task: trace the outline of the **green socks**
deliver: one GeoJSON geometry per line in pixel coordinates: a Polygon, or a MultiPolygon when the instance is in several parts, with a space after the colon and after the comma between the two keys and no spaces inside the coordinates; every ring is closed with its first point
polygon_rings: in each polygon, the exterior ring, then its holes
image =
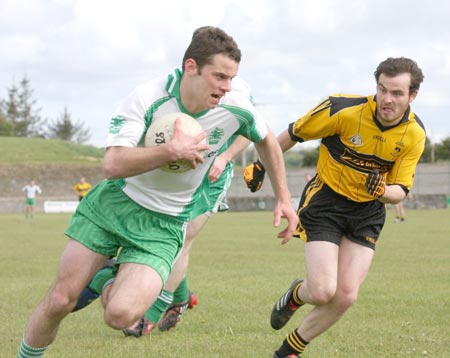
{"type": "Polygon", "coordinates": [[[21,342],[17,358],[41,358],[46,350],[48,348],[46,347],[38,348],[34,348],[29,346],[25,343],[24,338],[23,338],[21,342]]]}
{"type": "Polygon", "coordinates": [[[173,304],[180,303],[186,301],[189,297],[189,293],[187,279],[185,276],[182,281],[176,289],[174,293],[166,290],[163,290],[154,303],[146,312],[145,317],[153,323],[158,322],[170,304],[175,303],[173,304]]]}
{"type": "Polygon", "coordinates": [[[173,303],[175,304],[183,302],[189,299],[189,292],[187,280],[186,275],[176,289],[173,296],[173,303]]]}
{"type": "Polygon", "coordinates": [[[145,314],[145,317],[150,321],[155,324],[159,321],[162,315],[166,310],[167,308],[172,302],[174,296],[173,293],[165,290],[164,289],[150,308],[149,308],[145,314]]]}
{"type": "Polygon", "coordinates": [[[103,288],[107,285],[111,283],[115,276],[113,273],[113,268],[109,267],[105,267],[96,273],[96,274],[91,281],[88,287],[93,291],[98,294],[101,295],[103,288]]]}

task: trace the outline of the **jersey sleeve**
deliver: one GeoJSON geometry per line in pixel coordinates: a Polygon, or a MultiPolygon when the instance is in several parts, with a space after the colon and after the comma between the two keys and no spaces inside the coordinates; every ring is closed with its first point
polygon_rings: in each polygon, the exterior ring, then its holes
{"type": "Polygon", "coordinates": [[[302,142],[331,136],[337,133],[339,118],[339,112],[331,113],[331,110],[333,103],[330,96],[313,108],[305,115],[289,125],[288,132],[293,141],[302,142]]]}
{"type": "Polygon", "coordinates": [[[151,95],[148,83],[138,87],[119,104],[110,122],[107,139],[107,147],[112,146],[136,147],[141,139],[145,128],[145,117],[148,106],[146,99],[151,95]]]}

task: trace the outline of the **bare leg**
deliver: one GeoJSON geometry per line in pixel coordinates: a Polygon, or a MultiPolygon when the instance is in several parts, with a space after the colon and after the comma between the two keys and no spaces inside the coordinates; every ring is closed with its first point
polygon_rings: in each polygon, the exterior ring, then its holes
{"type": "Polygon", "coordinates": [[[400,202],[395,205],[396,219],[403,219],[404,217],[404,211],[403,202],[400,202]]]}
{"type": "Polygon", "coordinates": [[[115,329],[123,329],[128,327],[139,319],[143,317],[145,312],[153,303],[156,299],[162,288],[162,280],[158,273],[150,267],[142,264],[126,263],[121,264],[117,275],[112,285],[106,287],[102,295],[102,302],[105,308],[104,320],[106,324],[115,329]]]}
{"type": "Polygon", "coordinates": [[[32,347],[44,347],[48,345],[55,339],[60,323],[67,314],[71,312],[76,303],[78,297],[80,293],[95,273],[106,261],[107,257],[94,253],[81,244],[74,240],[69,240],[62,255],[56,279],[50,288],[44,299],[40,302],[33,312],[29,320],[25,330],[24,339],[27,344],[32,347]]]}
{"type": "Polygon", "coordinates": [[[308,313],[297,331],[304,340],[309,341],[324,332],[336,322],[357,299],[359,289],[366,277],[372,261],[374,250],[354,243],[344,238],[339,249],[336,245],[324,242],[313,242],[306,244],[305,253],[307,258],[308,278],[300,288],[299,293],[302,300],[316,305],[315,309],[308,313]],[[318,282],[321,278],[325,284],[318,282]],[[337,272],[337,281],[334,280],[337,272]],[[337,256],[337,262],[333,259],[337,256]],[[334,245],[334,248],[329,245],[334,245]]]}

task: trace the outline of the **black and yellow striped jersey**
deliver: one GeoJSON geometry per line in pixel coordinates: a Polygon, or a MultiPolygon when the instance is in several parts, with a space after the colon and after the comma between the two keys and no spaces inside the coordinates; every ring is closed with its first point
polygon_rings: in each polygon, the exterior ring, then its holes
{"type": "Polygon", "coordinates": [[[365,185],[367,174],[376,168],[384,174],[388,185],[396,184],[400,185],[408,191],[413,187],[415,169],[424,149],[426,135],[424,127],[419,118],[409,109],[397,126],[385,127],[376,119],[376,100],[374,96],[367,96],[343,95],[339,94],[328,97],[304,116],[289,125],[289,133],[292,140],[300,142],[322,138],[317,166],[318,175],[327,185],[337,193],[357,202],[366,202],[374,199],[366,192],[365,185]]]}

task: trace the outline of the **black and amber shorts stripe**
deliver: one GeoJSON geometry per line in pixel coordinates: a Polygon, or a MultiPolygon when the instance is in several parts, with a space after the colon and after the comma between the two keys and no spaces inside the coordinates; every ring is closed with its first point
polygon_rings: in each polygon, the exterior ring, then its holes
{"type": "Polygon", "coordinates": [[[304,190],[301,198],[297,212],[300,221],[296,231],[295,236],[300,238],[307,242],[314,241],[325,241],[332,242],[339,245],[343,237],[361,245],[374,249],[377,240],[384,225],[386,214],[385,205],[377,200],[362,203],[352,201],[347,198],[336,193],[332,190],[316,175],[307,185],[304,190]]]}

